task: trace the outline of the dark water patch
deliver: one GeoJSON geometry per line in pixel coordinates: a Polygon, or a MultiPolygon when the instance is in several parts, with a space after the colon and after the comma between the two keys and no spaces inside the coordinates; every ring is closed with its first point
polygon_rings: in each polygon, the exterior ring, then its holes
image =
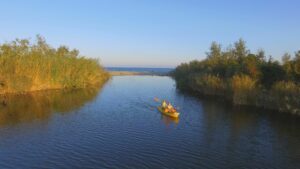
{"type": "Polygon", "coordinates": [[[62,114],[71,112],[75,111],[83,106],[88,102],[92,101],[97,95],[99,91],[99,88],[91,88],[87,89],[67,90],[53,90],[23,94],[13,94],[2,96],[0,98],[3,104],[0,104],[0,127],[3,126],[17,124],[24,122],[30,122],[38,120],[46,120],[50,118],[53,113],[58,113],[62,114]]]}

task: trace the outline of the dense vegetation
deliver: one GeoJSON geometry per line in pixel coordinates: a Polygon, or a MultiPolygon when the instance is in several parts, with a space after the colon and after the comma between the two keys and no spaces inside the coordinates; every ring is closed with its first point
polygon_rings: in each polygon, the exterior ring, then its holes
{"type": "Polygon", "coordinates": [[[83,88],[92,85],[104,83],[108,79],[109,75],[102,67],[96,59],[88,59],[79,55],[79,51],[75,49],[69,50],[67,46],[62,46],[55,48],[49,46],[42,37],[37,36],[37,41],[32,45],[28,39],[21,40],[17,40],[7,43],[0,44],[0,94],[9,93],[15,93],[40,90],[50,89],[73,88],[83,88]]]}
{"type": "Polygon", "coordinates": [[[211,45],[210,50],[207,54],[207,58],[201,61],[193,61],[179,65],[172,74],[176,81],[178,88],[189,90],[200,93],[200,94],[221,96],[232,101],[235,105],[252,105],[296,114],[300,114],[300,51],[296,52],[294,57],[287,53],[283,55],[281,63],[273,59],[272,57],[266,58],[264,50],[259,50],[255,54],[248,50],[244,41],[241,39],[235,43],[233,47],[229,47],[224,50],[222,49],[220,44],[213,42],[211,45]]]}

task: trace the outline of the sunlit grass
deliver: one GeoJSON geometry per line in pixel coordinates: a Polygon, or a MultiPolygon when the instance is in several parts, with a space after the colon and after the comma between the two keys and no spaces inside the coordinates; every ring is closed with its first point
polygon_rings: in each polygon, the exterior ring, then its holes
{"type": "Polygon", "coordinates": [[[54,48],[48,45],[43,38],[37,35],[37,40],[35,43],[31,44],[29,40],[16,40],[8,43],[0,44],[0,94],[32,91],[50,89],[73,88],[84,88],[93,85],[104,83],[109,78],[109,74],[102,67],[97,59],[91,59],[80,56],[78,50],[75,49],[71,50],[64,46],[54,48]]]}

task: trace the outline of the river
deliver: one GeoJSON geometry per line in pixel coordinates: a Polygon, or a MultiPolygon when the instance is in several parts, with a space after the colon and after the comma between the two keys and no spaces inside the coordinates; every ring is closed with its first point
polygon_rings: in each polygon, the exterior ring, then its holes
{"type": "Polygon", "coordinates": [[[174,80],[166,76],[114,76],[102,89],[96,89],[69,91],[57,91],[37,92],[29,95],[7,96],[0,106],[0,168],[134,168],[138,169],[145,168],[210,168],[214,169],[229,168],[264,168],[268,169],[275,168],[300,168],[300,117],[248,108],[235,108],[221,101],[210,99],[196,98],[177,91],[174,80]],[[155,107],[160,103],[155,102],[154,97],[167,99],[176,105],[181,113],[179,120],[174,120],[160,114],[155,107]]]}

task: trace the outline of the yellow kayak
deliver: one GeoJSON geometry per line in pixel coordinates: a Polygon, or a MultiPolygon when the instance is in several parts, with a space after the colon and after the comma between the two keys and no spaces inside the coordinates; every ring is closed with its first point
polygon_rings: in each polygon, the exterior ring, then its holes
{"type": "Polygon", "coordinates": [[[170,113],[163,110],[161,106],[158,106],[158,110],[163,114],[174,118],[178,118],[180,113],[178,112],[170,113]]]}

